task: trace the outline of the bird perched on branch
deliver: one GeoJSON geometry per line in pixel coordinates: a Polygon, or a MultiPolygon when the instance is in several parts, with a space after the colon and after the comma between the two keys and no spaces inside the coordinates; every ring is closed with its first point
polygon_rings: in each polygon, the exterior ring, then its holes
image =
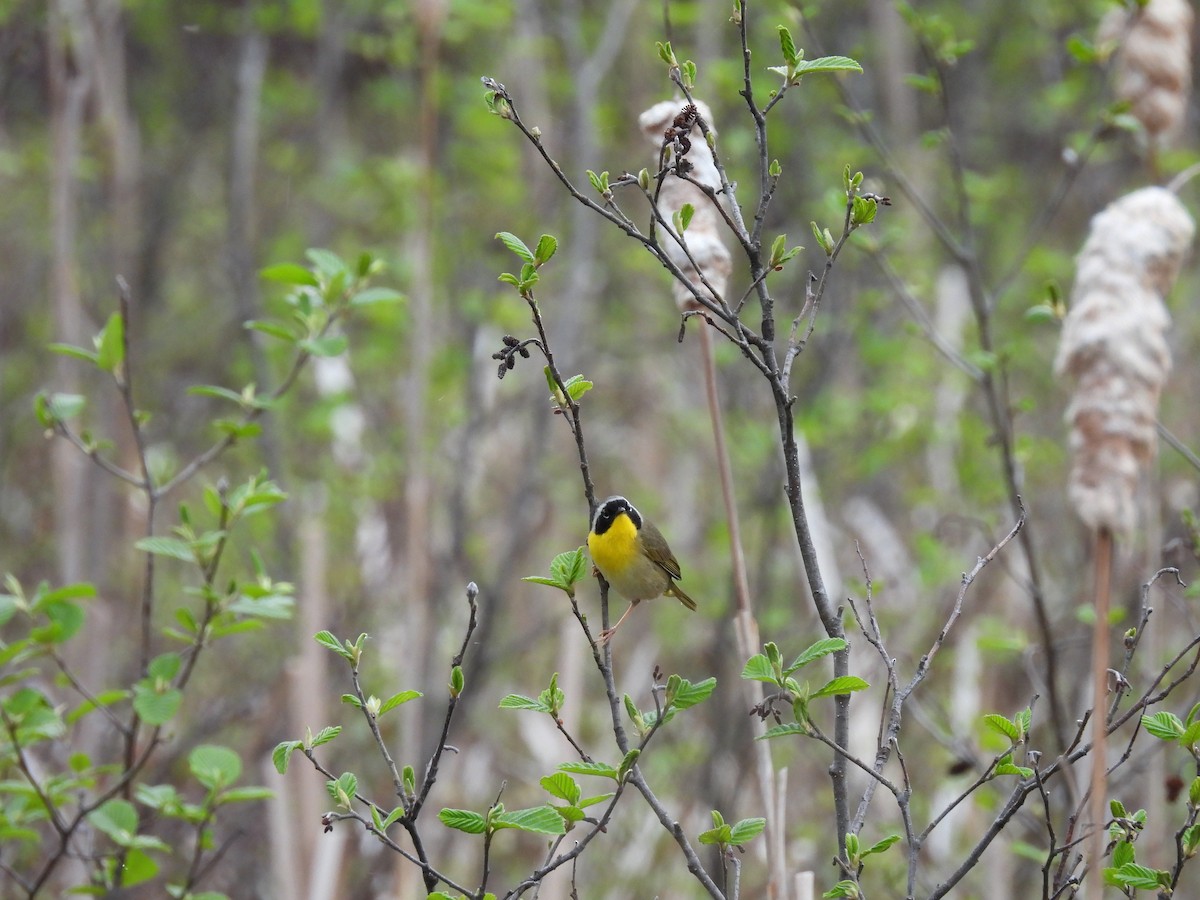
{"type": "Polygon", "coordinates": [[[681,576],[680,566],[660,531],[623,496],[617,495],[604,500],[597,508],[587,542],[595,566],[611,587],[630,601],[630,605],[614,626],[601,632],[599,639],[601,643],[608,641],[638,603],[664,595],[676,597],[687,609],[696,610],[697,604],[675,583],[681,576]]]}

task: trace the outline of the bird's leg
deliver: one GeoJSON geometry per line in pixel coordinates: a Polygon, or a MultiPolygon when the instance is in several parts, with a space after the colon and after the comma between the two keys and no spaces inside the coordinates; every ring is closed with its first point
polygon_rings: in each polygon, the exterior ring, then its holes
{"type": "Polygon", "coordinates": [[[598,643],[602,645],[608,642],[639,601],[636,600],[631,602],[627,609],[612,628],[602,630],[598,637],[598,643]]]}

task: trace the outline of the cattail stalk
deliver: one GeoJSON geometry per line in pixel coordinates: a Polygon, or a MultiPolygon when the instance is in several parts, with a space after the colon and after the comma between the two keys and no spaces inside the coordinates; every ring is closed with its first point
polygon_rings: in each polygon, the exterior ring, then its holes
{"type": "MultiPolygon", "coordinates": [[[[665,177],[657,197],[658,209],[668,223],[687,203],[695,210],[683,234],[672,233],[661,240],[666,254],[684,275],[688,283],[673,281],[672,292],[681,313],[702,308],[692,289],[705,298],[721,304],[732,265],[731,255],[721,238],[722,218],[703,189],[672,172],[665,177]]],[[[719,475],[729,531],[736,608],[735,629],[739,653],[746,658],[758,651],[759,632],[750,604],[749,585],[723,419],[717,390],[714,349],[709,329],[701,328],[699,345],[719,475]]],[[[672,147],[668,163],[678,165],[681,158],[687,177],[718,191],[722,186],[712,153],[700,129],[681,101],[662,101],[640,115],[639,127],[656,149],[655,168],[665,141],[672,147]]],[[[769,895],[778,900],[787,900],[788,890],[785,867],[783,797],[777,790],[776,775],[768,742],[756,741],[756,773],[767,823],[767,853],[770,876],[769,895]]],[[[694,101],[695,112],[715,135],[711,110],[701,101],[694,101]]],[[[745,686],[750,704],[762,702],[761,684],[746,680],[745,686]]],[[[756,718],[754,726],[761,734],[765,727],[756,718]]]]}
{"type": "Polygon", "coordinates": [[[1092,719],[1093,764],[1089,807],[1093,831],[1088,879],[1088,897],[1099,899],[1103,890],[1106,808],[1108,645],[1112,545],[1115,538],[1131,536],[1135,529],[1137,487],[1157,450],[1157,405],[1172,364],[1165,333],[1171,322],[1163,299],[1176,278],[1196,228],[1190,215],[1170,190],[1151,186],[1126,195],[1095,216],[1078,259],[1071,309],[1064,323],[1055,369],[1057,374],[1073,376],[1076,386],[1066,413],[1073,461],[1067,491],[1078,516],[1095,536],[1095,583],[1092,673],[1094,687],[1092,719]]]}

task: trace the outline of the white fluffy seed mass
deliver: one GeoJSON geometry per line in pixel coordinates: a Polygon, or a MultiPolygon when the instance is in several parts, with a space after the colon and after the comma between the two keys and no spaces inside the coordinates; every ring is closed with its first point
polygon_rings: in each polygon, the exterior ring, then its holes
{"type": "Polygon", "coordinates": [[[1196,229],[1192,218],[1173,192],[1150,186],[1124,196],[1096,215],[1078,259],[1070,311],[1065,320],[1055,365],[1056,374],[1072,376],[1077,384],[1065,415],[1070,428],[1072,467],[1068,485],[1069,498],[1082,521],[1091,528],[1128,536],[1136,526],[1136,491],[1141,472],[1155,455],[1158,401],[1172,364],[1166,336],[1171,320],[1163,299],[1178,275],[1196,229]]]}
{"type": "MultiPolygon", "coordinates": [[[[732,266],[731,254],[720,238],[723,222],[712,201],[698,187],[670,173],[665,179],[658,200],[658,206],[667,223],[687,203],[696,210],[683,237],[687,246],[687,254],[673,237],[663,235],[661,242],[668,256],[702,295],[714,299],[701,280],[696,267],[718,296],[723,295],[732,266]]],[[[686,102],[674,100],[661,102],[639,115],[639,127],[657,150],[650,170],[653,176],[658,166],[658,150],[662,147],[665,133],[686,102]]],[[[721,185],[712,153],[700,128],[697,124],[690,133],[691,148],[686,158],[694,167],[688,176],[717,191],[721,185]]],[[[700,308],[692,292],[684,285],[675,281],[672,293],[681,311],[700,308]]],[[[696,101],[696,107],[712,132],[716,132],[710,109],[701,101],[696,101]]]]}
{"type": "Polygon", "coordinates": [[[1117,47],[1113,73],[1116,96],[1131,103],[1130,112],[1140,121],[1152,143],[1163,143],[1178,134],[1186,116],[1192,78],[1191,65],[1191,38],[1194,14],[1189,0],[1150,0],[1145,6],[1131,13],[1122,8],[1112,10],[1102,19],[1097,36],[1097,44],[1116,43],[1117,47]]]}

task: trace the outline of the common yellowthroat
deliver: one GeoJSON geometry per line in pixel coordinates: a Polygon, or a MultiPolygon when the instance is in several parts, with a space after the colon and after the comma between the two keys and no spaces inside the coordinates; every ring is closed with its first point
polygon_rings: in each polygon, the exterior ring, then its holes
{"type": "Polygon", "coordinates": [[[639,602],[663,595],[674,596],[688,609],[695,610],[698,606],[675,582],[682,577],[680,567],[661,532],[624,497],[617,495],[606,499],[597,508],[587,542],[593,562],[606,581],[630,602],[630,606],[613,627],[602,632],[599,637],[602,643],[607,641],[639,602]]]}

